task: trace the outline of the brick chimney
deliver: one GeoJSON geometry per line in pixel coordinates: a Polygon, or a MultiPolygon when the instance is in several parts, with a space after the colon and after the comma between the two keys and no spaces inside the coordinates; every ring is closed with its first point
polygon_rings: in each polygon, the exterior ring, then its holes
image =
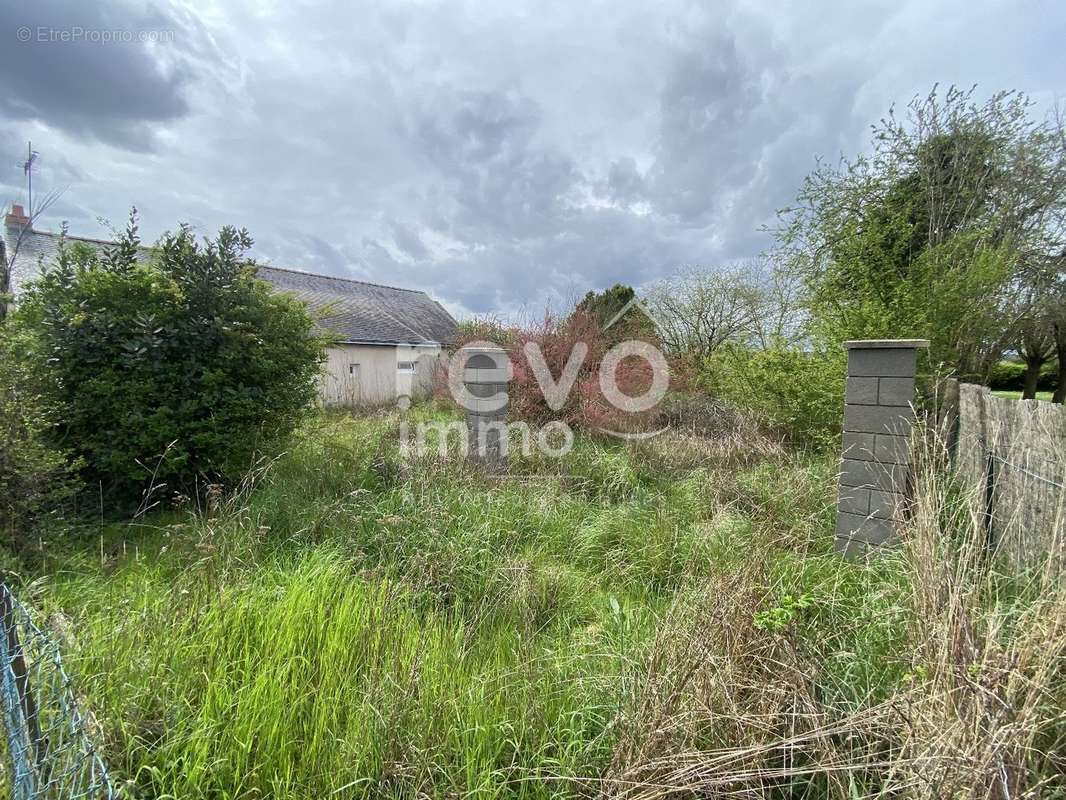
{"type": "Polygon", "coordinates": [[[30,218],[26,215],[22,206],[18,204],[13,204],[10,211],[5,215],[5,227],[12,227],[18,229],[30,226],[30,218]]]}

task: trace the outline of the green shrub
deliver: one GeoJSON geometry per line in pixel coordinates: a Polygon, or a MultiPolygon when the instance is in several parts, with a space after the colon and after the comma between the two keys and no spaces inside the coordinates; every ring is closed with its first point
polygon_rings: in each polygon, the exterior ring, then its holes
{"type": "Polygon", "coordinates": [[[1025,371],[1025,364],[1017,361],[1000,360],[991,368],[988,381],[990,388],[997,390],[1016,390],[1020,391],[1023,387],[1023,379],[1025,371]]]}
{"type": "Polygon", "coordinates": [[[732,405],[754,411],[770,424],[782,430],[796,443],[817,448],[835,447],[840,431],[846,369],[846,355],[843,349],[803,350],[793,346],[773,345],[765,349],[754,349],[741,346],[725,346],[700,366],[696,380],[701,387],[732,405]]]}
{"type": "Polygon", "coordinates": [[[1054,391],[1058,386],[1058,361],[1048,361],[1042,367],[1039,374],[1037,387],[1038,391],[1054,391]]]}
{"type": "Polygon", "coordinates": [[[163,237],[147,262],[141,262],[134,219],[120,241],[102,254],[61,245],[56,263],[31,285],[13,321],[28,340],[31,360],[41,366],[41,383],[55,412],[55,428],[60,438],[86,463],[86,477],[120,499],[135,499],[149,484],[188,493],[198,484],[229,481],[249,469],[258,454],[272,447],[293,428],[314,397],[323,343],[312,334],[312,321],[303,304],[254,279],[254,264],[244,256],[252,241],[246,232],[224,227],[215,240],[198,244],[187,226],[163,237]]]}
{"type": "MultiPolygon", "coordinates": [[[[1001,360],[992,367],[988,380],[989,387],[994,390],[1020,391],[1024,390],[1024,376],[1026,369],[1024,362],[1011,360],[1001,360]]],[[[1042,365],[1039,376],[1037,386],[1038,391],[1053,391],[1057,386],[1058,380],[1058,361],[1050,360],[1042,365]]]]}
{"type": "Polygon", "coordinates": [[[28,532],[41,517],[62,508],[76,488],[75,473],[67,454],[47,441],[48,417],[46,401],[37,391],[17,342],[5,325],[0,327],[0,530],[7,542],[19,546],[25,542],[28,532]]]}

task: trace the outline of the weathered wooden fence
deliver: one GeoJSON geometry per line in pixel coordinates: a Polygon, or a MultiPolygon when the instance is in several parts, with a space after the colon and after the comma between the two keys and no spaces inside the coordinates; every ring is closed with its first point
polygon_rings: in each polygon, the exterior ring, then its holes
{"type": "Polygon", "coordinates": [[[965,486],[978,488],[972,499],[987,523],[990,543],[1017,564],[1023,565],[1048,552],[1061,552],[1066,542],[1066,406],[1038,401],[1021,401],[996,397],[985,387],[969,384],[949,385],[946,395],[949,416],[958,415],[951,446],[955,467],[965,486]]]}

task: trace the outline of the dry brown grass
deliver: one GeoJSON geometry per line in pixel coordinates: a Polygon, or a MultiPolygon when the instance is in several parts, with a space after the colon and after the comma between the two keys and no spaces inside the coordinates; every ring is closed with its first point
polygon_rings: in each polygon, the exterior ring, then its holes
{"type": "Polygon", "coordinates": [[[904,648],[890,656],[910,668],[905,678],[888,690],[888,698],[847,705],[826,689],[828,648],[800,640],[794,630],[764,630],[753,622],[766,597],[766,558],[754,551],[742,572],[714,579],[676,604],[656,643],[617,747],[602,795],[623,798],[700,797],[962,798],[1007,800],[1066,796],[1066,673],[1066,588],[1051,556],[1025,575],[999,571],[998,562],[988,554],[983,526],[941,468],[933,446],[916,469],[917,492],[910,521],[894,558],[906,585],[905,616],[910,621],[904,648]]]}
{"type": "Polygon", "coordinates": [[[641,442],[635,448],[641,457],[672,473],[682,473],[699,467],[740,466],[784,458],[787,452],[782,437],[759,422],[751,413],[706,397],[674,396],[666,404],[659,423],[668,429],[666,433],[641,442]]]}
{"type": "Polygon", "coordinates": [[[746,436],[741,433],[716,435],[709,435],[684,429],[669,431],[635,446],[641,457],[672,473],[683,473],[699,467],[742,466],[765,460],[783,459],[787,453],[781,442],[758,432],[746,436]]]}

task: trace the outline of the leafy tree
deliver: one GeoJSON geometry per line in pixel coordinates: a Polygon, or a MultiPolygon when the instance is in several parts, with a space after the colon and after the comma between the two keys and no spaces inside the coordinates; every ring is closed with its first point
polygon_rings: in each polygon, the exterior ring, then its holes
{"type": "Polygon", "coordinates": [[[1019,321],[1016,327],[1016,338],[1012,343],[1025,365],[1022,399],[1032,399],[1036,397],[1044,367],[1055,358],[1057,350],[1056,322],[1065,308],[1061,296],[1062,276],[1056,277],[1046,270],[1029,280],[1019,295],[1019,321]]]}
{"type": "Polygon", "coordinates": [[[1040,316],[1034,316],[1023,321],[1018,351],[1025,365],[1022,399],[1034,399],[1037,393],[1039,380],[1043,366],[1052,358],[1055,352],[1054,332],[1048,320],[1040,316]]]}
{"type": "Polygon", "coordinates": [[[978,106],[970,93],[953,88],[912,102],[903,120],[891,113],[875,127],[872,153],[832,168],[821,166],[805,180],[795,207],[783,211],[784,226],[777,232],[784,262],[805,281],[811,333],[820,342],[835,345],[848,338],[924,337],[930,339],[932,360],[954,366],[963,376],[982,377],[1016,335],[1021,316],[1016,300],[1029,275],[1041,272],[1066,242],[1066,159],[1059,125],[1030,119],[1030,102],[1022,95],[1005,91],[978,106]]]}
{"type": "Polygon", "coordinates": [[[627,339],[645,339],[654,338],[656,333],[654,323],[639,306],[634,306],[622,317],[618,317],[636,297],[635,289],[627,285],[617,284],[599,293],[590,291],[576,306],[575,311],[576,315],[584,315],[592,322],[607,332],[608,339],[613,343],[627,339]]]}
{"type": "Polygon", "coordinates": [[[62,443],[85,462],[87,479],[131,500],[151,484],[188,492],[198,483],[233,480],[252,465],[257,453],[268,451],[290,432],[314,397],[324,343],[312,333],[312,320],[303,304],[255,279],[255,264],[244,255],[252,242],[247,232],[224,227],[215,239],[199,245],[187,226],[163,237],[144,262],[134,217],[117,243],[102,253],[61,244],[56,263],[31,285],[13,320],[30,343],[27,356],[40,365],[40,385],[55,409],[54,427],[62,443]]]}
{"type": "Polygon", "coordinates": [[[646,300],[657,320],[663,343],[677,358],[676,362],[689,385],[710,393],[728,403],[753,410],[764,420],[800,444],[826,447],[838,437],[844,369],[843,351],[838,348],[810,348],[803,338],[803,314],[799,301],[803,286],[795,274],[764,259],[755,259],[725,269],[711,270],[688,268],[650,288],[646,300]]]}
{"type": "Polygon", "coordinates": [[[636,297],[635,289],[627,285],[617,284],[599,293],[590,290],[577,305],[577,309],[590,315],[594,320],[604,324],[610,321],[629,303],[636,297]]]}

